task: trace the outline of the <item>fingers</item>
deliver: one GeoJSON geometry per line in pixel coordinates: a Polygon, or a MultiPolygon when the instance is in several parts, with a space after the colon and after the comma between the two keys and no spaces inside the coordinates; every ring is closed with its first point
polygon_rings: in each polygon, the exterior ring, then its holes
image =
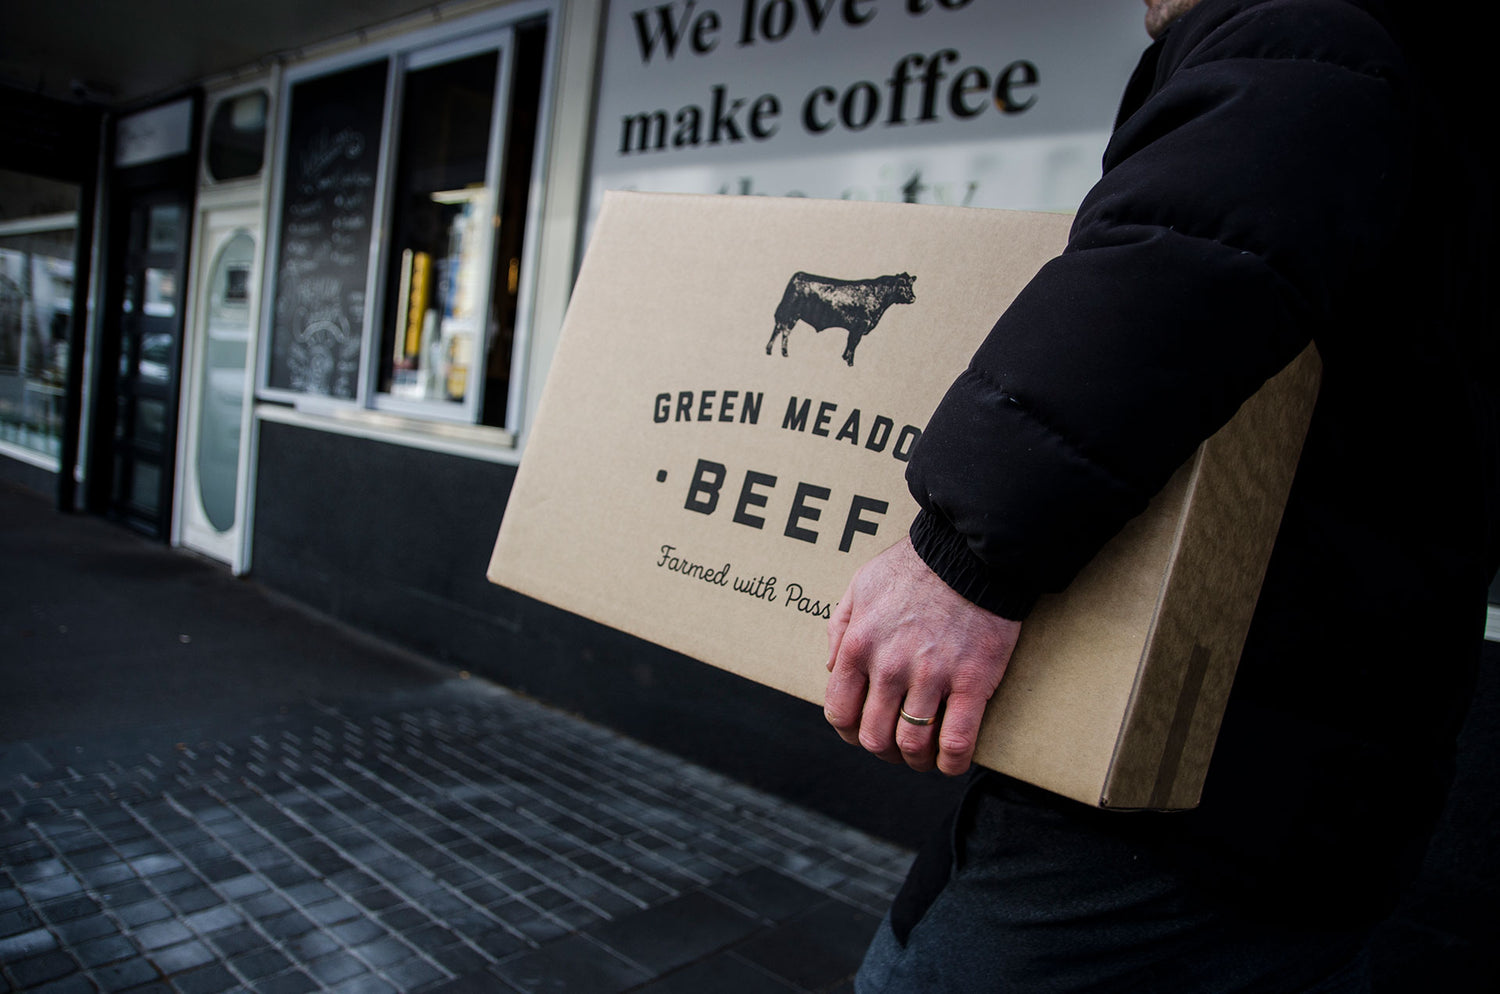
{"type": "Polygon", "coordinates": [[[867,751],[888,762],[899,763],[903,761],[903,752],[896,746],[895,731],[897,717],[905,691],[904,686],[888,679],[876,679],[870,684],[860,722],[857,739],[859,744],[867,751]]]}
{"type": "Polygon", "coordinates": [[[925,772],[934,768],[938,753],[939,730],[943,721],[941,698],[931,686],[910,688],[899,712],[895,732],[896,743],[906,764],[915,770],[925,772]],[[913,719],[932,719],[929,721],[914,721],[913,719]]]}
{"type": "Polygon", "coordinates": [[[851,584],[837,604],[827,626],[829,651],[826,667],[832,673],[844,634],[848,627],[852,615],[853,589],[851,584]]]}
{"type": "Polygon", "coordinates": [[[944,775],[954,776],[961,775],[970,768],[988,696],[956,692],[949,696],[937,738],[936,766],[944,775]]]}
{"type": "Polygon", "coordinates": [[[867,680],[863,671],[852,665],[834,666],[830,660],[831,673],[825,692],[825,718],[845,742],[851,745],[859,744],[859,734],[867,689],[867,680]]]}

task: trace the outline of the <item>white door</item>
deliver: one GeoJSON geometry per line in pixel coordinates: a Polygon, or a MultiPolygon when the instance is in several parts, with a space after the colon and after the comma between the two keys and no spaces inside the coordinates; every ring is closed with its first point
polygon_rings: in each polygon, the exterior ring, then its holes
{"type": "Polygon", "coordinates": [[[243,469],[245,399],[250,386],[248,360],[257,294],[257,259],[260,241],[260,210],[236,208],[204,211],[201,221],[194,314],[189,339],[178,496],[180,544],[230,565],[235,572],[242,571],[244,502],[243,469]]]}

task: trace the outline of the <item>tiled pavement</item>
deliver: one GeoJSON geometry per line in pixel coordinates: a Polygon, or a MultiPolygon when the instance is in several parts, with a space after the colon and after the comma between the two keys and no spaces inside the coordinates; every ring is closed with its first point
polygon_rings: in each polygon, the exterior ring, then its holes
{"type": "Polygon", "coordinates": [[[319,705],[286,715],[251,738],[229,741],[162,742],[154,750],[0,780],[0,991],[262,992],[266,994],[411,992],[739,992],[848,991],[850,976],[910,857],[908,852],[480,681],[455,679],[366,714],[319,705]]]}

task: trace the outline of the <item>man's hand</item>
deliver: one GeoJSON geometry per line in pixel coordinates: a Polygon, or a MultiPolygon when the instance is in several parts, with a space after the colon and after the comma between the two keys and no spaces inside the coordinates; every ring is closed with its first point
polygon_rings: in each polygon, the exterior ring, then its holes
{"type": "Polygon", "coordinates": [[[829,622],[829,677],[824,714],[845,741],[858,745],[892,763],[902,762],[922,772],[936,767],[947,775],[958,775],[969,769],[984,709],[1004,673],[1021,626],[976,606],[947,586],[919,557],[906,537],[862,567],[855,575],[829,622]],[[922,725],[898,718],[901,710],[916,718],[938,717],[932,724],[922,725]]]}

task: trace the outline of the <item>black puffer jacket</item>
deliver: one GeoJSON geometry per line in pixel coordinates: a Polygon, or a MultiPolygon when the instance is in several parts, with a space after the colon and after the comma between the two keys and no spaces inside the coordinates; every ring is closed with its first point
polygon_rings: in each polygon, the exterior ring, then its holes
{"type": "Polygon", "coordinates": [[[1352,0],[1203,0],[1149,49],[1128,88],[1099,182],[1081,206],[1066,253],[1043,269],[1003,317],[933,416],[911,461],[907,481],[923,509],[911,530],[919,555],[961,594],[1003,616],[1023,617],[1039,594],[1059,589],[1157,490],[1194,449],[1311,339],[1325,362],[1319,402],[1200,809],[1188,817],[1133,819],[1130,829],[1168,835],[1206,877],[1263,895],[1299,876],[1299,890],[1339,889],[1352,908],[1389,883],[1370,862],[1385,866],[1421,835],[1443,793],[1444,764],[1477,660],[1500,519],[1494,326],[1482,300],[1489,284],[1490,188],[1472,173],[1459,136],[1478,121],[1444,122],[1449,99],[1430,90],[1412,39],[1375,3],[1352,0]]]}

